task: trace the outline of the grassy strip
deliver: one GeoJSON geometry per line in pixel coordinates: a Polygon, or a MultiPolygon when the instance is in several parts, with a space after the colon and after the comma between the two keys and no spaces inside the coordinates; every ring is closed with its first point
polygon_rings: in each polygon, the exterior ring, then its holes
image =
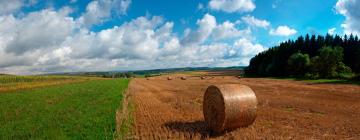
{"type": "Polygon", "coordinates": [[[269,77],[273,79],[289,80],[302,81],[310,83],[321,84],[349,84],[360,85],[360,81],[351,80],[337,79],[315,79],[317,80],[307,79],[292,78],[286,77],[269,77]]]}
{"type": "Polygon", "coordinates": [[[46,87],[30,90],[30,89],[7,93],[0,94],[0,139],[86,139],[93,139],[97,140],[104,139],[113,139],[116,127],[116,111],[119,107],[119,102],[123,97],[122,92],[127,88],[128,80],[124,79],[116,79],[114,80],[96,80],[79,83],[68,84],[56,86],[46,87]]]}
{"type": "Polygon", "coordinates": [[[320,83],[318,84],[324,83],[339,84],[349,84],[360,85],[360,81],[348,80],[332,79],[318,79],[316,80],[304,80],[302,81],[313,83],[320,83]]]}
{"type": "Polygon", "coordinates": [[[124,118],[120,119],[120,126],[117,139],[121,139],[119,140],[126,139],[131,139],[131,133],[134,122],[133,112],[135,111],[135,107],[133,103],[131,102],[129,102],[127,106],[127,112],[124,114],[122,115],[125,115],[124,118]]]}
{"type": "Polygon", "coordinates": [[[132,136],[132,130],[134,122],[134,119],[133,114],[135,110],[135,105],[132,101],[132,99],[130,93],[132,89],[131,85],[130,85],[127,90],[123,95],[124,95],[124,97],[121,103],[123,107],[118,109],[116,117],[117,121],[117,131],[116,135],[117,135],[115,139],[119,140],[128,139],[133,139],[132,136]]]}

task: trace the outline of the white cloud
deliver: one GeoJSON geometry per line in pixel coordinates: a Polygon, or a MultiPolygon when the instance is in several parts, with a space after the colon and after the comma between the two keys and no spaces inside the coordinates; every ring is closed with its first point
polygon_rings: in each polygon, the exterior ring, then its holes
{"type": "Polygon", "coordinates": [[[344,16],[346,18],[344,22],[341,26],[343,27],[344,31],[344,33],[348,34],[352,33],[355,34],[360,35],[360,11],[359,13],[360,1],[358,0],[338,0],[335,6],[336,11],[340,14],[344,16]]]}
{"type": "MultiPolygon", "coordinates": [[[[7,45],[5,49],[6,53],[22,54],[31,51],[41,49],[45,49],[55,47],[59,43],[63,42],[72,32],[74,28],[74,22],[72,18],[62,14],[61,12],[57,12],[49,10],[42,10],[44,11],[35,12],[31,13],[25,17],[21,19],[16,19],[11,16],[4,17],[12,22],[12,25],[2,25],[6,27],[0,27],[1,28],[6,28],[10,29],[6,34],[13,38],[8,38],[7,45]]],[[[4,23],[9,22],[8,20],[4,23]]]]}
{"type": "Polygon", "coordinates": [[[249,15],[242,17],[242,20],[249,25],[252,26],[264,28],[266,28],[271,25],[270,24],[269,22],[265,20],[261,20],[249,15]]]}
{"type": "Polygon", "coordinates": [[[230,39],[242,36],[245,37],[246,37],[250,36],[251,32],[251,30],[249,28],[242,30],[237,29],[235,26],[237,24],[227,21],[226,21],[221,24],[216,26],[217,27],[213,30],[212,37],[213,39],[217,41],[217,40],[230,39]]]}
{"type": "Polygon", "coordinates": [[[20,0],[0,0],[0,15],[6,14],[10,14],[16,11],[22,7],[23,6],[23,2],[20,0]]]}
{"type": "Polygon", "coordinates": [[[181,44],[187,46],[189,45],[200,44],[207,40],[210,36],[215,41],[230,39],[231,39],[242,36],[246,37],[250,36],[251,32],[252,31],[248,28],[241,30],[236,27],[237,22],[234,23],[229,21],[226,21],[220,24],[217,24],[216,19],[215,17],[209,14],[205,14],[203,18],[202,19],[197,21],[198,29],[194,31],[190,29],[186,29],[184,33],[184,37],[185,36],[183,40],[181,40],[181,44]]]}
{"type": "Polygon", "coordinates": [[[289,28],[291,27],[285,26],[279,26],[275,29],[271,29],[269,33],[270,35],[283,36],[290,36],[295,34],[298,32],[294,29],[289,28]]]}
{"type": "Polygon", "coordinates": [[[209,7],[214,10],[228,12],[226,13],[241,12],[249,12],[253,11],[256,7],[253,1],[254,0],[211,0],[209,3],[209,7]]]}
{"type": "Polygon", "coordinates": [[[264,51],[266,49],[260,44],[253,44],[250,40],[243,38],[241,38],[234,43],[234,47],[235,47],[240,50],[236,51],[238,56],[247,58],[249,61],[251,57],[259,53],[260,52],[264,51]]]}
{"type": "Polygon", "coordinates": [[[328,30],[328,34],[333,35],[335,32],[336,28],[332,28],[328,30]]]}
{"type": "Polygon", "coordinates": [[[205,14],[202,19],[197,20],[198,28],[194,30],[188,29],[188,33],[181,37],[173,32],[174,23],[170,21],[165,21],[163,17],[155,16],[139,17],[128,22],[97,32],[93,32],[82,26],[77,26],[76,19],[70,18],[68,10],[61,9],[57,11],[46,9],[41,11],[33,12],[22,17],[17,17],[10,15],[0,16],[0,71],[3,73],[28,74],[56,72],[93,71],[147,69],[180,67],[191,66],[222,66],[247,65],[250,58],[257,53],[265,49],[259,44],[254,43],[251,39],[251,31],[248,27],[242,30],[237,28],[235,23],[227,21],[217,25],[215,17],[209,14],[205,14]],[[231,38],[237,41],[226,41],[226,43],[216,42],[218,40],[231,38]]]}
{"type": "Polygon", "coordinates": [[[217,25],[215,17],[209,14],[205,14],[203,18],[202,19],[197,21],[197,25],[200,27],[195,31],[192,31],[185,33],[185,37],[184,38],[181,42],[181,44],[186,45],[191,45],[203,43],[208,37],[216,26],[217,25]]]}
{"type": "Polygon", "coordinates": [[[122,15],[126,14],[126,12],[131,3],[131,0],[94,0],[89,3],[86,8],[86,12],[80,17],[78,21],[80,24],[84,24],[86,26],[92,26],[90,25],[101,23],[111,17],[113,13],[116,13],[116,15],[122,15]]]}

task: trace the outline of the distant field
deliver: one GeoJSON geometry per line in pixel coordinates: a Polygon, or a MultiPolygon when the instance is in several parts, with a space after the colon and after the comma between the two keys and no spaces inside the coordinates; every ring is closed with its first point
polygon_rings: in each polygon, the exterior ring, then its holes
{"type": "Polygon", "coordinates": [[[69,83],[80,82],[89,80],[100,79],[98,78],[90,77],[70,76],[24,76],[4,75],[0,75],[0,92],[13,91],[13,90],[24,89],[40,87],[52,85],[55,85],[69,83]]]}
{"type": "Polygon", "coordinates": [[[64,84],[39,88],[18,90],[9,92],[4,92],[0,94],[0,139],[88,139],[113,139],[115,134],[116,123],[115,119],[116,111],[120,106],[121,101],[123,97],[122,94],[127,87],[129,80],[125,79],[116,79],[114,80],[93,80],[76,83],[64,84]]]}

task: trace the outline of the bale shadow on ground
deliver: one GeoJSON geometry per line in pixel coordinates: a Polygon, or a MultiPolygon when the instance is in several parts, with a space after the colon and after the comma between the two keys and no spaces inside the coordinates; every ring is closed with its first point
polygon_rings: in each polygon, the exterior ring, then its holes
{"type": "Polygon", "coordinates": [[[192,134],[200,134],[202,139],[204,138],[213,137],[211,138],[220,136],[224,133],[218,134],[219,133],[214,133],[207,129],[207,126],[205,121],[197,121],[189,122],[175,121],[171,121],[173,122],[168,122],[164,124],[164,126],[175,131],[177,131],[192,134]]]}

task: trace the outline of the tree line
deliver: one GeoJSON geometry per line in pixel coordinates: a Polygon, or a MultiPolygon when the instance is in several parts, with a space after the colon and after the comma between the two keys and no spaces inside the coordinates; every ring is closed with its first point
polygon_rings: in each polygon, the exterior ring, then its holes
{"type": "Polygon", "coordinates": [[[359,78],[360,70],[360,41],[358,37],[351,34],[342,36],[336,35],[335,36],[328,34],[325,36],[317,35],[308,35],[301,36],[294,40],[290,40],[283,42],[278,45],[258,54],[250,60],[250,64],[246,69],[246,74],[249,76],[261,76],[292,77],[316,79],[323,78],[352,78],[358,76],[359,78]]]}
{"type": "Polygon", "coordinates": [[[135,77],[134,73],[130,72],[111,72],[107,73],[101,74],[103,78],[130,78],[135,77]]]}

